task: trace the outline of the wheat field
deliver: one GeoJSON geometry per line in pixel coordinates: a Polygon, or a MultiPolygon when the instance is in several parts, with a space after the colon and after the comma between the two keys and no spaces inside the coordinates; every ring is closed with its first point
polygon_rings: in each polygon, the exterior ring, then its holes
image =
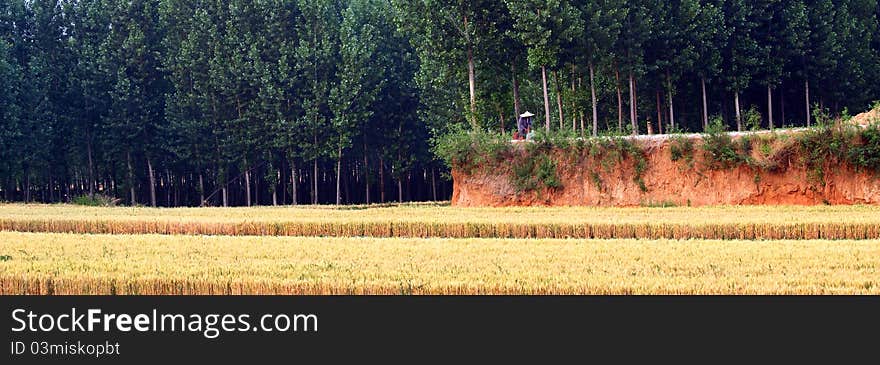
{"type": "Polygon", "coordinates": [[[397,206],[210,208],[81,207],[77,206],[0,204],[0,294],[567,294],[880,294],[880,206],[743,206],[648,208],[458,208],[440,204],[410,204],[397,206]]]}
{"type": "Polygon", "coordinates": [[[786,241],[654,240],[466,239],[265,237],[137,235],[97,235],[1,232],[0,241],[0,294],[582,294],[880,294],[880,240],[848,241],[796,240],[786,241]]]}
{"type": "Polygon", "coordinates": [[[214,208],[82,207],[66,205],[38,205],[0,204],[0,230],[30,232],[121,234],[152,234],[352,237],[495,238],[680,239],[880,239],[880,206],[721,206],[717,207],[625,208],[577,207],[462,208],[433,204],[412,204],[396,206],[214,208]]]}

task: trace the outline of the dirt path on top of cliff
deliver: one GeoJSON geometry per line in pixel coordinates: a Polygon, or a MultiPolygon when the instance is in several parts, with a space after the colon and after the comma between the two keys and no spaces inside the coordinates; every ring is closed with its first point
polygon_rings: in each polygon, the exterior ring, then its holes
{"type": "MultiPolygon", "coordinates": [[[[690,139],[702,139],[707,133],[680,133],[678,134],[662,134],[640,135],[629,135],[616,137],[604,136],[586,138],[621,138],[640,141],[650,145],[657,145],[674,137],[682,137],[690,139]]],[[[792,134],[806,131],[811,128],[801,127],[797,128],[779,128],[772,130],[746,131],[734,131],[725,133],[734,138],[745,136],[770,134],[774,133],[781,134],[792,134]]],[[[512,144],[528,143],[531,141],[525,140],[511,140],[512,144]]],[[[584,139],[584,137],[578,137],[575,139],[584,139]]],[[[864,125],[859,125],[863,127],[864,125]]]]}
{"type": "MultiPolygon", "coordinates": [[[[660,134],[619,136],[622,138],[631,139],[647,142],[663,142],[673,137],[680,136],[692,139],[701,138],[707,133],[682,133],[678,134],[660,134]]],[[[790,134],[803,132],[815,127],[798,127],[796,128],[779,128],[772,130],[746,131],[735,131],[727,132],[727,134],[734,138],[744,136],[769,134],[773,133],[790,134]]],[[[880,122],[880,107],[857,115],[849,119],[849,123],[858,127],[865,128],[873,124],[880,122]]],[[[513,140],[512,143],[523,143],[528,141],[522,140],[513,140]]],[[[601,136],[597,138],[612,138],[601,136]]]]}

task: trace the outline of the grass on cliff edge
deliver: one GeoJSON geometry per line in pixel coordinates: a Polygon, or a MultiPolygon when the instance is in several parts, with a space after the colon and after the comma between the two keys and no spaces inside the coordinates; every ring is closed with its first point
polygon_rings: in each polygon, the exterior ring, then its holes
{"type": "Polygon", "coordinates": [[[565,240],[301,238],[285,237],[226,237],[143,235],[91,235],[0,232],[0,294],[573,294],[880,294],[880,241],[775,241],[565,240]]]}

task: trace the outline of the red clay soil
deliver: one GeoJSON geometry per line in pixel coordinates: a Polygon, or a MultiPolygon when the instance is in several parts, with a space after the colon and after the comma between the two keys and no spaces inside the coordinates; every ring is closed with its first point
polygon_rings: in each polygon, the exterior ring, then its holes
{"type": "Polygon", "coordinates": [[[787,156],[785,165],[773,172],[745,166],[729,169],[712,170],[705,168],[701,160],[700,141],[696,141],[693,168],[683,161],[671,162],[668,140],[660,136],[639,141],[647,153],[648,166],[642,177],[648,191],[643,191],[633,179],[632,161],[625,161],[606,172],[597,162],[585,160],[567,164],[560,155],[555,157],[562,188],[518,193],[510,181],[509,167],[481,171],[468,175],[456,170],[452,171],[454,186],[452,204],[458,206],[636,206],[666,204],[701,206],[706,205],[755,205],[880,204],[880,178],[868,173],[858,173],[846,166],[825,166],[824,186],[809,178],[807,170],[799,162],[798,156],[787,156]],[[593,178],[595,172],[601,177],[601,188],[593,178]]]}

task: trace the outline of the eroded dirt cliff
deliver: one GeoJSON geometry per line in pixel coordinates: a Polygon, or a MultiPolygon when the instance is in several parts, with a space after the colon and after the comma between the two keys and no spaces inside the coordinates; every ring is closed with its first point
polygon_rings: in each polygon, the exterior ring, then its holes
{"type": "Polygon", "coordinates": [[[634,165],[631,157],[610,168],[599,161],[585,156],[573,159],[557,151],[551,154],[556,162],[561,187],[553,189],[543,188],[536,191],[518,192],[510,178],[512,172],[509,164],[489,169],[476,169],[470,174],[453,169],[454,188],[452,204],[458,206],[510,206],[553,205],[631,206],[669,204],[694,206],[728,204],[808,205],[829,204],[880,204],[880,177],[868,172],[858,172],[848,166],[827,162],[822,168],[823,178],[817,179],[814,171],[805,167],[796,154],[781,156],[778,166],[770,170],[747,165],[730,168],[711,169],[707,167],[704,156],[699,152],[701,137],[693,136],[697,151],[690,162],[684,160],[672,161],[670,151],[672,141],[659,136],[639,141],[648,165],[641,175],[642,187],[635,178],[634,165]]]}

